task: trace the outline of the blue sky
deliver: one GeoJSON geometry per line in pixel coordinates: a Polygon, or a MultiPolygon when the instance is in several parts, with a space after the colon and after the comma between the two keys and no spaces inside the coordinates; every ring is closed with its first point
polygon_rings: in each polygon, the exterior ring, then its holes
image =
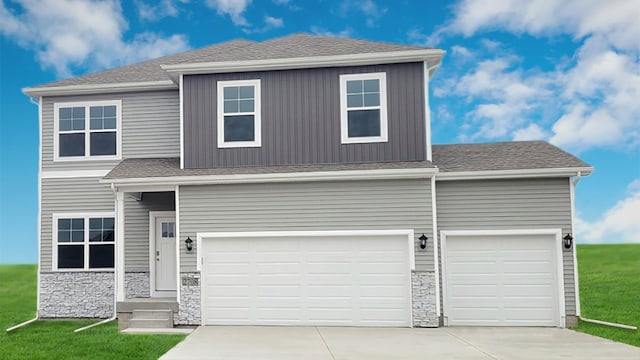
{"type": "Polygon", "coordinates": [[[437,1],[327,0],[313,1],[291,0],[166,0],[102,1],[80,0],[0,0],[0,262],[36,262],[38,144],[37,109],[22,92],[20,88],[237,38],[260,40],[301,32],[439,47],[448,52],[431,85],[432,122],[434,143],[475,142],[534,139],[545,139],[579,156],[596,168],[596,172],[582,180],[577,188],[577,241],[584,243],[605,242],[640,242],[640,48],[640,7],[636,1],[557,0],[503,1],[477,0],[437,1]]]}

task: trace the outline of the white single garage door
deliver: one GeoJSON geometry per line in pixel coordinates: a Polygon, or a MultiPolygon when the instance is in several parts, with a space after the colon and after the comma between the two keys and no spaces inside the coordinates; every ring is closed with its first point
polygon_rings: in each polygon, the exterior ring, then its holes
{"type": "Polygon", "coordinates": [[[408,235],[362,236],[252,236],[229,238],[203,238],[202,293],[204,325],[311,325],[334,326],[411,326],[410,270],[411,266],[408,235]]]}
{"type": "Polygon", "coordinates": [[[448,326],[561,326],[559,312],[558,245],[555,234],[535,235],[492,235],[474,236],[466,235],[446,236],[444,246],[445,250],[444,269],[445,278],[444,310],[448,326]]]}

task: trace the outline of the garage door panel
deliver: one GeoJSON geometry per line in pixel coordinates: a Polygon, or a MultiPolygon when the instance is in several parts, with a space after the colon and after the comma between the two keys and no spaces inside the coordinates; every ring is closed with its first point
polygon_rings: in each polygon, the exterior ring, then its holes
{"type": "Polygon", "coordinates": [[[558,289],[556,274],[555,235],[527,235],[520,237],[509,235],[484,235],[482,236],[448,236],[446,240],[446,252],[444,261],[446,266],[446,285],[445,313],[449,325],[519,326],[559,326],[558,289]]]}
{"type": "Polygon", "coordinates": [[[335,237],[224,239],[203,239],[204,255],[203,280],[205,324],[224,324],[350,326],[410,326],[411,317],[409,255],[407,236],[341,236],[335,237]],[[225,254],[217,253],[217,249],[223,249],[225,254]],[[236,288],[230,285],[244,285],[236,288]],[[242,244],[229,244],[237,241],[242,244]]]}

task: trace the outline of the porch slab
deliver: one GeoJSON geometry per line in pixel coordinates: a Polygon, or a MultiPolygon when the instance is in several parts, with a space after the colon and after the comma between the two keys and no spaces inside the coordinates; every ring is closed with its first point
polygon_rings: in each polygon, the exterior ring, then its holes
{"type": "Polygon", "coordinates": [[[178,312],[178,301],[174,298],[133,298],[121,302],[117,302],[116,307],[118,313],[130,313],[134,310],[171,310],[174,312],[178,312]]]}

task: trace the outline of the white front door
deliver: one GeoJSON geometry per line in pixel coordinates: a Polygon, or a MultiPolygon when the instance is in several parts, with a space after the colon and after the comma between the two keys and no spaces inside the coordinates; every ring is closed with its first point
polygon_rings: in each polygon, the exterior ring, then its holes
{"type": "Polygon", "coordinates": [[[175,218],[171,217],[156,217],[155,224],[155,292],[176,291],[176,233],[175,218]]]}

